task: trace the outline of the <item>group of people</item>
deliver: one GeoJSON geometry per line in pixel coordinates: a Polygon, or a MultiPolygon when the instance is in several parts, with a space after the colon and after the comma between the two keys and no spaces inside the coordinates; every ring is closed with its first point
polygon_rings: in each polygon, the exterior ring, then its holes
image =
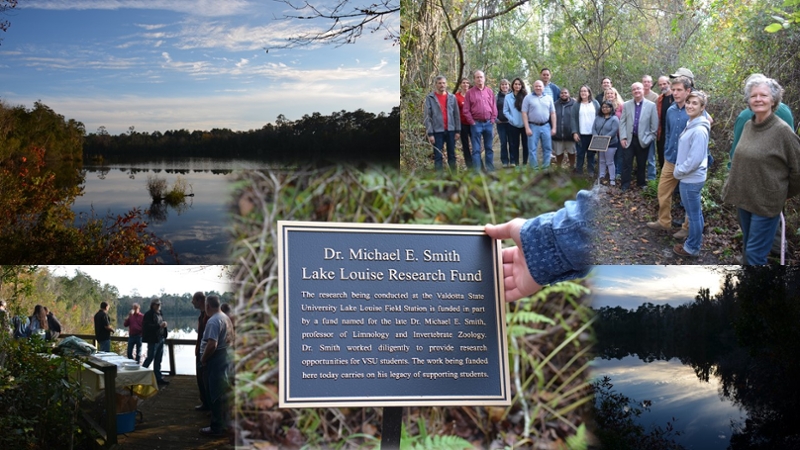
{"type": "Polygon", "coordinates": [[[15,339],[37,337],[47,341],[55,340],[58,337],[62,330],[61,324],[51,311],[47,307],[37,304],[34,308],[32,316],[25,316],[19,315],[9,318],[6,302],[0,299],[0,322],[15,339]]]}
{"type": "MultiPolygon", "coordinates": [[[[209,426],[200,429],[201,434],[209,436],[221,436],[226,433],[228,421],[229,361],[228,353],[233,349],[234,330],[231,319],[222,311],[223,307],[218,296],[213,295],[207,296],[202,292],[196,292],[192,298],[193,307],[200,311],[197,327],[197,339],[195,344],[196,368],[196,378],[201,404],[196,406],[195,411],[211,411],[211,421],[209,426]]],[[[161,365],[165,343],[168,333],[168,323],[164,320],[161,308],[162,304],[160,298],[153,298],[150,303],[150,309],[142,315],[139,303],[134,303],[124,322],[124,326],[129,328],[127,357],[140,363],[142,342],[147,343],[147,355],[142,365],[149,368],[151,363],[159,386],[169,385],[169,381],[165,380],[161,371],[161,365]]],[[[108,302],[102,302],[99,310],[95,315],[95,335],[98,342],[100,351],[110,351],[110,337],[114,330],[108,316],[108,302]]]]}
{"type": "Polygon", "coordinates": [[[595,152],[588,150],[592,137],[604,133],[613,137],[606,152],[600,152],[600,175],[609,174],[611,184],[615,184],[618,176],[623,175],[623,190],[629,187],[633,160],[645,159],[648,179],[655,179],[655,145],[659,119],[655,103],[661,97],[651,90],[653,77],[644,76],[641,83],[634,83],[631,88],[633,99],[624,103],[608,77],[602,80],[603,91],[594,98],[589,85],[580,86],[577,98],[572,98],[569,90],[552,83],[550,69],[544,67],[529,94],[523,80],[517,77],[511,82],[503,78],[499,83],[500,89],[496,94],[486,84],[485,74],[478,69],[473,75],[473,85],[468,78],[461,79],[459,91],[454,94],[448,93],[446,77],[438,76],[435,80],[435,91],[426,96],[423,112],[427,138],[433,149],[435,170],[442,170],[445,151],[450,169],[456,170],[456,141],[460,139],[466,165],[477,170],[494,170],[493,138],[495,127],[500,143],[500,157],[503,167],[518,167],[530,164],[533,168],[548,168],[554,158],[560,168],[565,160],[575,172],[581,174],[585,162],[590,174],[594,174],[595,152]],[[602,111],[606,104],[612,113],[607,114],[602,111]],[[642,99],[648,99],[647,106],[642,106],[642,99]],[[542,148],[540,160],[537,148],[542,148]]]}
{"type": "MultiPolygon", "coordinates": [[[[631,85],[631,99],[625,102],[608,77],[601,79],[602,92],[595,97],[588,85],[581,86],[575,99],[551,81],[551,71],[544,67],[529,94],[521,78],[500,81],[497,95],[486,84],[485,74],[479,70],[473,73],[473,85],[468,78],[460,79],[460,90],[454,94],[447,92],[447,80],[443,75],[436,78],[434,91],[425,98],[424,121],[428,140],[432,144],[435,168],[442,171],[445,151],[450,169],[456,169],[455,142],[459,137],[467,167],[490,171],[494,169],[493,124],[499,137],[501,160],[504,167],[530,164],[533,168],[548,168],[552,158],[561,167],[565,158],[575,173],[582,174],[585,164],[589,174],[594,175],[596,153],[599,178],[627,192],[634,185],[641,189],[658,175],[658,219],[645,225],[652,229],[672,232],[671,206],[674,190],[679,190],[686,216],[682,226],[673,236],[686,241],[673,245],[674,254],[684,257],[696,257],[700,253],[704,223],[701,195],[712,159],[708,149],[712,119],[706,111],[707,95],[696,89],[693,71],[683,68],[658,78],[659,94],[653,91],[653,77],[646,75],[631,85]],[[607,148],[589,151],[594,136],[608,137],[607,148]],[[542,149],[541,161],[537,156],[538,146],[542,149]]],[[[761,74],[754,74],[745,81],[745,100],[748,106],[737,119],[731,151],[730,173],[723,189],[723,201],[736,206],[744,240],[742,263],[765,265],[786,199],[800,192],[800,138],[795,131],[791,110],[781,102],[783,90],[778,82],[761,74]]]]}

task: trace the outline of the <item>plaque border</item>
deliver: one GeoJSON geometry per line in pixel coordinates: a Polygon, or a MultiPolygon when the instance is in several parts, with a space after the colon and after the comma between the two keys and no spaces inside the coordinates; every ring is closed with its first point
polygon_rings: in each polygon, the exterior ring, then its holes
{"type": "Polygon", "coordinates": [[[295,221],[278,220],[277,243],[278,279],[279,354],[278,360],[279,408],[306,407],[369,407],[392,406],[507,406],[511,404],[511,395],[505,296],[501,286],[503,282],[502,246],[501,240],[496,240],[492,254],[495,280],[494,290],[495,294],[497,314],[495,320],[497,321],[500,383],[501,395],[476,395],[468,397],[462,395],[444,396],[425,396],[421,395],[312,398],[289,398],[288,336],[287,307],[289,287],[287,265],[289,257],[285,242],[290,231],[309,231],[355,233],[383,233],[485,236],[484,226],[392,224],[295,221]]]}

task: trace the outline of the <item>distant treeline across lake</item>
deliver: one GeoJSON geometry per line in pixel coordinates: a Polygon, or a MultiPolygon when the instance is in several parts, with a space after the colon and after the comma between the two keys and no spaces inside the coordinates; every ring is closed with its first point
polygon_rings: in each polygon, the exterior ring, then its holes
{"type": "Polygon", "coordinates": [[[252,159],[273,162],[287,162],[298,163],[320,161],[343,162],[367,162],[397,166],[399,162],[399,107],[395,107],[390,114],[373,114],[360,109],[352,112],[342,111],[325,116],[319,113],[304,116],[296,121],[287,120],[283,115],[279,115],[275,123],[268,123],[258,130],[236,131],[215,128],[209,131],[170,130],[165,132],[137,132],[132,126],[128,133],[112,136],[102,127],[85,137],[83,151],[85,159],[113,159],[134,156],[141,157],[230,157],[252,159]]]}

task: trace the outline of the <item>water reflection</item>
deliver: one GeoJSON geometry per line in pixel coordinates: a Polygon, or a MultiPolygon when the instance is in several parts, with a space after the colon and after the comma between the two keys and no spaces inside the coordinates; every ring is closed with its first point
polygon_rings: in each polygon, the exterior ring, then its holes
{"type": "Polygon", "coordinates": [[[712,378],[708,381],[699,380],[691,366],[685,365],[677,358],[647,362],[634,355],[615,359],[597,359],[592,363],[594,376],[609,375],[616,390],[640,402],[647,400],[651,402],[650,411],[642,414],[640,422],[646,429],[655,426],[665,427],[670,422],[680,433],[674,440],[688,449],[723,450],[727,448],[732,432],[732,422],[742,424],[747,417],[746,412],[722,394],[722,387],[719,380],[712,378]]]}
{"type": "Polygon", "coordinates": [[[223,264],[228,262],[228,234],[225,228],[231,192],[228,185],[235,170],[245,168],[258,169],[266,166],[259,162],[240,160],[225,160],[205,158],[189,158],[177,160],[142,161],[113,163],[89,164],[82,166],[83,182],[83,195],[77,198],[72,207],[73,211],[79,214],[99,216],[124,214],[135,207],[147,212],[148,231],[172,244],[177,259],[166,250],[158,255],[164,263],[197,264],[223,264]],[[192,197],[187,197],[185,202],[169,205],[162,201],[154,202],[146,189],[147,177],[156,174],[172,186],[179,176],[191,186],[192,197]]]}
{"type": "Polygon", "coordinates": [[[797,407],[800,402],[800,314],[800,267],[745,266],[731,271],[725,277],[719,292],[712,297],[707,289],[700,289],[694,301],[676,307],[644,303],[634,310],[606,306],[597,310],[596,332],[598,341],[596,375],[609,375],[616,389],[637,401],[653,400],[652,413],[642,415],[643,425],[656,424],[662,426],[674,415],[676,428],[685,434],[675,439],[687,448],[772,449],[800,449],[800,411],[797,407]]]}

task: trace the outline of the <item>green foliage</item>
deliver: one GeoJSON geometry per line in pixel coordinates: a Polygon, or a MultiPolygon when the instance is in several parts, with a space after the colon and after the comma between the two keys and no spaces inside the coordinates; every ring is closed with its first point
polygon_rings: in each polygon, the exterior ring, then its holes
{"type": "MultiPolygon", "coordinates": [[[[592,180],[572,178],[560,172],[532,173],[500,171],[490,174],[467,172],[439,174],[425,170],[406,173],[372,167],[363,171],[346,165],[326,168],[307,167],[243,173],[236,185],[241,215],[234,218],[235,243],[232,257],[241,263],[235,282],[239,285],[237,309],[244,311],[237,321],[237,405],[239,418],[253,437],[280,443],[293,436],[293,442],[312,447],[332,446],[335,441],[345,448],[374,445],[380,417],[372,408],[277,409],[278,377],[277,367],[279,334],[277,272],[274,237],[276,220],[302,220],[365,223],[413,223],[479,225],[504,222],[518,216],[530,217],[559,208],[592,180]],[[240,207],[244,204],[253,204],[253,209],[240,207]],[[267,426],[251,426],[266,421],[267,426]]],[[[579,281],[555,284],[533,297],[508,305],[507,320],[511,343],[513,403],[510,407],[408,408],[406,441],[419,428],[413,443],[435,449],[450,444],[446,435],[453,435],[453,422],[472,431],[468,441],[482,441],[480,445],[518,446],[551,439],[553,428],[577,430],[591,400],[586,379],[592,342],[589,326],[588,289],[579,281]]]]}
{"type": "Polygon", "coordinates": [[[0,358],[3,362],[0,366],[0,410],[5,411],[0,417],[0,447],[5,448],[45,449],[70,447],[76,449],[91,448],[92,435],[77,421],[79,403],[82,393],[78,384],[68,379],[66,373],[77,370],[77,362],[69,358],[48,358],[51,348],[39,338],[12,340],[5,332],[0,337],[0,358]]]}
{"type": "Polygon", "coordinates": [[[11,107],[0,101],[0,159],[30,157],[34,149],[44,149],[50,159],[82,161],[82,148],[85,131],[83,124],[72,119],[66,120],[62,115],[55,113],[52,109],[40,102],[35,102],[33,109],[29,110],[22,106],[11,107]]]}
{"type": "Polygon", "coordinates": [[[775,33],[784,29],[787,29],[795,24],[800,24],[800,0],[785,0],[782,7],[792,9],[795,11],[785,12],[776,8],[772,8],[778,15],[770,16],[777,21],[764,28],[766,32],[775,33]]]}
{"type": "Polygon", "coordinates": [[[421,418],[418,420],[419,434],[415,436],[409,435],[405,425],[402,423],[401,434],[400,450],[469,450],[473,448],[470,442],[460,437],[449,435],[444,436],[440,435],[431,435],[427,433],[424,422],[421,418]]]}

